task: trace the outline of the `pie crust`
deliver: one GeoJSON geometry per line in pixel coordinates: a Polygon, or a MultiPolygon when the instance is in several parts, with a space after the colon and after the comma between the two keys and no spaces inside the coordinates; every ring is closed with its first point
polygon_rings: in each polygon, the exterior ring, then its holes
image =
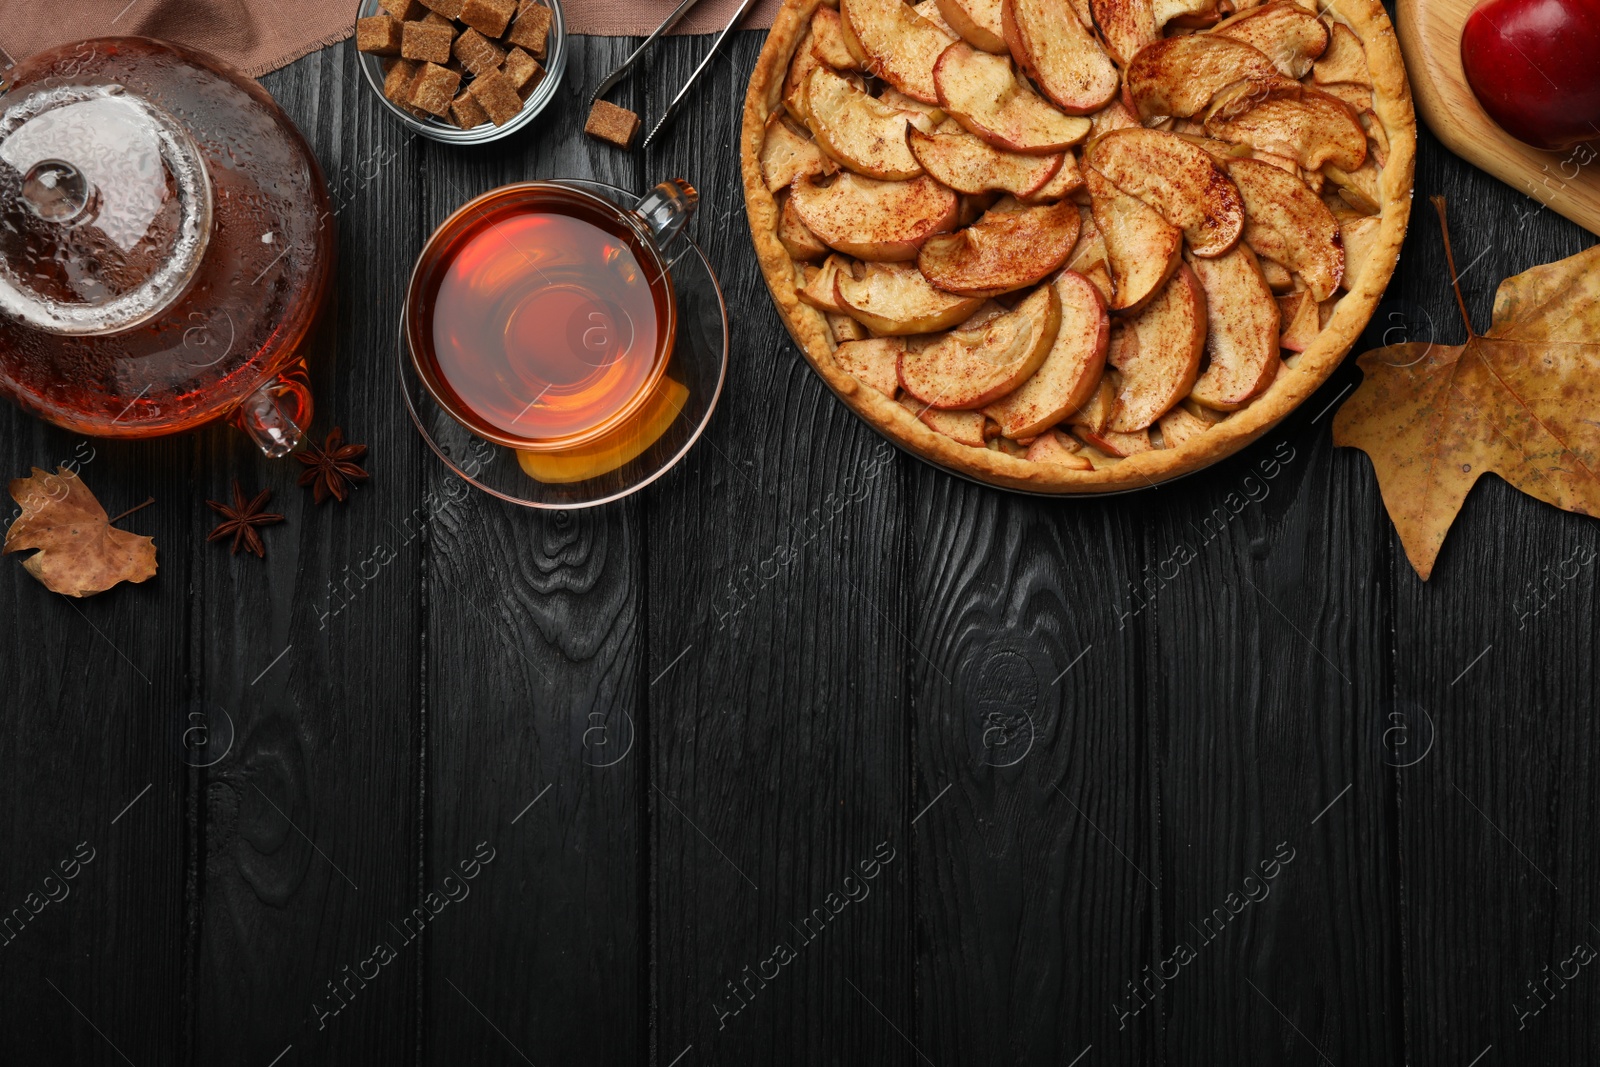
{"type": "MultiPolygon", "coordinates": [[[[1058,464],[1035,462],[996,448],[966,445],[929,428],[897,401],[859,382],[835,364],[833,334],[822,312],[798,299],[795,290],[803,271],[778,239],[780,206],[762,178],[760,158],[768,118],[781,104],[784,81],[792,58],[822,0],[784,0],[753,72],[742,113],[741,152],[748,221],[759,263],[782,320],[810,364],[837,395],[874,428],[904,448],[941,467],[988,484],[1042,494],[1105,493],[1137,489],[1201,469],[1245,447],[1286,416],[1327,379],[1366,327],[1394,270],[1408,220],[1413,188],[1416,126],[1410,91],[1393,26],[1378,0],[1331,0],[1318,13],[1349,28],[1363,44],[1372,80],[1372,110],[1388,138],[1388,156],[1380,171],[1380,224],[1353,291],[1341,292],[1330,317],[1302,353],[1287,353],[1273,383],[1241,409],[1180,444],[1115,459],[1085,445],[1093,470],[1074,470],[1058,464]]],[[[1075,151],[1083,168],[1081,144],[1075,151]]]]}

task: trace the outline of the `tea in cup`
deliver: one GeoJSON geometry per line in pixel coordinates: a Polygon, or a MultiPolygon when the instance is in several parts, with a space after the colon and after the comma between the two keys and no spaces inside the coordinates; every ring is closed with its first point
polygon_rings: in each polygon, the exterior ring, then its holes
{"type": "Polygon", "coordinates": [[[691,216],[698,194],[682,180],[660,184],[629,210],[560,182],[527,182],[496,189],[462,206],[431,236],[417,262],[406,297],[405,332],[412,362],[425,388],[451,417],[479,437],[517,450],[524,471],[540,481],[569,482],[597,476],[630,461],[663,434],[682,405],[686,390],[668,375],[678,323],[671,274],[659,250],[691,216]]]}

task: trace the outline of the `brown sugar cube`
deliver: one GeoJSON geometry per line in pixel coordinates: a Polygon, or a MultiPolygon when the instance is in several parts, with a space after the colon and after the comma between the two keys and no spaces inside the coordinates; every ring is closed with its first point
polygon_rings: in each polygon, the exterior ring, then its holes
{"type": "Polygon", "coordinates": [[[460,93],[451,103],[450,114],[452,121],[461,128],[470,129],[489,121],[488,114],[469,89],[460,93]]]}
{"type": "Polygon", "coordinates": [[[463,0],[420,0],[423,6],[446,18],[454,19],[459,17],[463,0]]]}
{"type": "Polygon", "coordinates": [[[472,84],[471,93],[496,125],[503,125],[515,117],[521,109],[522,101],[509,77],[502,70],[494,70],[478,77],[472,84]]]}
{"type": "Polygon", "coordinates": [[[516,12],[516,0],[463,0],[458,18],[468,25],[490,37],[499,37],[503,34],[510,19],[516,12]]]}
{"type": "Polygon", "coordinates": [[[356,20],[356,46],[359,51],[380,55],[391,56],[400,54],[401,49],[402,31],[400,22],[388,15],[377,15],[356,20]]]}
{"type": "Polygon", "coordinates": [[[519,48],[513,48],[505,58],[503,70],[520,94],[531,89],[543,72],[542,67],[526,52],[519,48]]]}
{"type": "Polygon", "coordinates": [[[498,67],[505,58],[505,53],[476,29],[468,28],[457,37],[453,46],[454,55],[461,63],[465,69],[476,75],[485,73],[498,67]]]}
{"type": "Polygon", "coordinates": [[[386,0],[384,7],[385,11],[393,18],[399,21],[411,21],[421,19],[428,9],[418,0],[386,0]]]}
{"type": "Polygon", "coordinates": [[[436,115],[445,115],[461,81],[461,75],[436,64],[424,63],[413,80],[408,103],[436,115]]]}
{"type": "Polygon", "coordinates": [[[449,28],[424,22],[404,23],[401,55],[405,58],[422,62],[443,65],[450,61],[453,32],[449,28]]]}
{"type": "Polygon", "coordinates": [[[430,10],[420,21],[427,25],[431,25],[442,26],[450,29],[453,35],[458,28],[458,24],[453,20],[430,10]]]}
{"type": "Polygon", "coordinates": [[[420,67],[419,63],[403,58],[388,61],[383,90],[385,97],[395,104],[404,106],[408,104],[411,84],[420,67]]]}
{"type": "Polygon", "coordinates": [[[640,118],[631,111],[603,100],[596,100],[585,124],[585,133],[629,150],[640,127],[640,118]]]}
{"type": "Polygon", "coordinates": [[[548,34],[551,23],[551,14],[548,8],[532,3],[525,5],[516,19],[506,37],[506,44],[522,47],[537,58],[544,58],[548,34]]]}

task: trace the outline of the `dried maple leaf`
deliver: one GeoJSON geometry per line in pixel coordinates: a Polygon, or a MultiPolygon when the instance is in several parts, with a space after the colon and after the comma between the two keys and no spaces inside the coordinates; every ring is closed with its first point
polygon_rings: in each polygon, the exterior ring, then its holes
{"type": "Polygon", "coordinates": [[[30,477],[13,480],[8,489],[22,509],[22,515],[10,526],[0,555],[33,548],[40,550],[22,561],[26,570],[52,591],[79,598],[101,592],[123,581],[141,583],[157,573],[156,550],[152,539],[114,528],[103,507],[75,473],[63,466],[54,474],[36,467],[30,477]]]}
{"type": "Polygon", "coordinates": [[[1469,336],[1460,347],[1414,342],[1375,349],[1358,357],[1364,381],[1334,418],[1334,443],[1363,449],[1372,460],[1383,499],[1412,566],[1425,581],[1429,577],[1446,534],[1474,482],[1490,471],[1525,493],[1569,511],[1600,517],[1600,250],[1600,246],[1503,280],[1495,296],[1492,327],[1484,336],[1473,332],[1456,277],[1442,198],[1435,197],[1453,284],[1469,336]]]}

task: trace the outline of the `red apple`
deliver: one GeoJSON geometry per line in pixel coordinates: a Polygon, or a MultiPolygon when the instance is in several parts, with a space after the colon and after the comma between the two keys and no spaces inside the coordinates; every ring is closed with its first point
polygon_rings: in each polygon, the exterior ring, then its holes
{"type": "Polygon", "coordinates": [[[1461,56],[1467,81],[1484,110],[1509,134],[1535,147],[1554,151],[1600,137],[1600,0],[1485,0],[1468,17],[1461,39],[1461,56]]]}

